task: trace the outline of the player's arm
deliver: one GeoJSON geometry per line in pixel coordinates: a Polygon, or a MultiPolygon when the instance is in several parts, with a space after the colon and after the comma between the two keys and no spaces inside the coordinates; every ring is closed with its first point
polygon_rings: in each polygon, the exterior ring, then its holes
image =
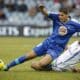
{"type": "Polygon", "coordinates": [[[74,24],[73,24],[75,27],[77,32],[80,32],[80,23],[75,21],[74,20],[74,24]]]}
{"type": "Polygon", "coordinates": [[[48,10],[43,6],[45,5],[40,5],[39,8],[40,12],[41,12],[47,17],[53,20],[59,19],[58,18],[58,14],[56,14],[53,12],[46,11],[48,10]]]}
{"type": "Polygon", "coordinates": [[[40,12],[41,12],[46,16],[48,16],[48,12],[46,8],[45,9],[44,5],[40,5],[39,8],[40,12]]]}

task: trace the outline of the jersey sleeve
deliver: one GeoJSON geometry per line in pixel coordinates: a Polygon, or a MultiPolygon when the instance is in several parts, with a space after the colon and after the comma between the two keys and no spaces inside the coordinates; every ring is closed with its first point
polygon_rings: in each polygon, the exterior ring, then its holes
{"type": "Polygon", "coordinates": [[[80,32],[80,23],[75,23],[74,25],[76,29],[77,32],[80,32]]]}
{"type": "Polygon", "coordinates": [[[48,12],[48,18],[49,18],[53,20],[58,19],[58,14],[54,13],[52,13],[48,12]]]}

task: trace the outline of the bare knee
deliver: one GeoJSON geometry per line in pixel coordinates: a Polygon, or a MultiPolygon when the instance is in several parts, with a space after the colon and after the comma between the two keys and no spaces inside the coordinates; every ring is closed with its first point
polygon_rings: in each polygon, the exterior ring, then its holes
{"type": "Polygon", "coordinates": [[[28,59],[32,59],[36,57],[36,53],[33,51],[32,51],[25,55],[27,58],[28,59]]]}
{"type": "Polygon", "coordinates": [[[36,70],[42,70],[45,65],[43,63],[39,62],[34,62],[31,64],[31,68],[35,69],[36,70]]]}
{"type": "Polygon", "coordinates": [[[49,55],[46,55],[46,56],[42,58],[39,62],[36,62],[32,63],[31,67],[36,70],[42,70],[44,66],[45,67],[47,65],[51,63],[52,59],[53,58],[49,55]]]}
{"type": "Polygon", "coordinates": [[[36,70],[42,70],[43,64],[39,62],[34,62],[31,64],[31,68],[32,68],[36,70]]]}

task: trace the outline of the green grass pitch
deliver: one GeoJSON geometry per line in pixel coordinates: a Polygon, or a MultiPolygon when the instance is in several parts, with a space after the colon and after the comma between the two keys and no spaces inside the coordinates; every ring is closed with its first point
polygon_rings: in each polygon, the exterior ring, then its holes
{"type": "MultiPolygon", "coordinates": [[[[80,80],[80,73],[63,72],[59,73],[61,72],[54,72],[50,71],[52,72],[39,71],[41,72],[35,71],[34,70],[30,68],[30,66],[32,62],[40,59],[41,58],[36,58],[36,59],[29,61],[21,65],[19,65],[13,68],[9,71],[8,72],[0,71],[0,80],[80,80]]],[[[43,38],[28,38],[24,37],[26,38],[18,37],[20,38],[14,37],[0,37],[0,59],[1,59],[6,63],[11,62],[9,61],[15,59],[15,58],[20,56],[31,50],[31,49],[39,43],[45,39],[43,38]]],[[[71,44],[74,40],[78,40],[76,39],[80,40],[80,38],[71,38],[70,42],[68,43],[71,44]]],[[[78,67],[80,67],[80,64],[78,64],[78,67]]]]}

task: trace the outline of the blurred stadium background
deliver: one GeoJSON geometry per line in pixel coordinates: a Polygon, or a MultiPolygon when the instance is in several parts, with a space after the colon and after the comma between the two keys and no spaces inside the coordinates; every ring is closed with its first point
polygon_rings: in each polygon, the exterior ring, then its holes
{"type": "MultiPolygon", "coordinates": [[[[1,59],[6,63],[15,58],[31,50],[32,48],[43,40],[52,33],[52,22],[47,18],[39,12],[38,7],[39,4],[44,4],[45,6],[49,11],[58,12],[58,11],[61,7],[65,7],[69,9],[71,18],[79,22],[80,22],[80,0],[0,0],[0,59],[1,59]]],[[[14,68],[11,71],[7,72],[0,72],[0,80],[26,80],[24,79],[31,80],[80,80],[80,73],[62,72],[64,73],[52,72],[39,72],[35,71],[30,68],[31,62],[30,60],[29,62],[25,63],[14,68]]],[[[77,36],[77,38],[73,37],[73,39],[72,37],[69,43],[70,44],[74,41],[78,39],[79,40],[80,40],[79,35],[80,37],[80,33],[77,33],[73,36],[77,36]]],[[[40,59],[41,58],[37,58],[36,60],[40,59]]],[[[80,64],[77,65],[79,68],[80,64]]]]}
{"type": "Polygon", "coordinates": [[[38,9],[39,4],[42,4],[40,3],[44,4],[44,5],[49,11],[58,12],[58,11],[61,7],[65,7],[69,9],[70,15],[72,18],[78,20],[76,21],[80,21],[80,0],[0,0],[0,36],[47,36],[51,34],[52,30],[51,31],[52,22],[47,18],[40,13],[38,9]]]}

